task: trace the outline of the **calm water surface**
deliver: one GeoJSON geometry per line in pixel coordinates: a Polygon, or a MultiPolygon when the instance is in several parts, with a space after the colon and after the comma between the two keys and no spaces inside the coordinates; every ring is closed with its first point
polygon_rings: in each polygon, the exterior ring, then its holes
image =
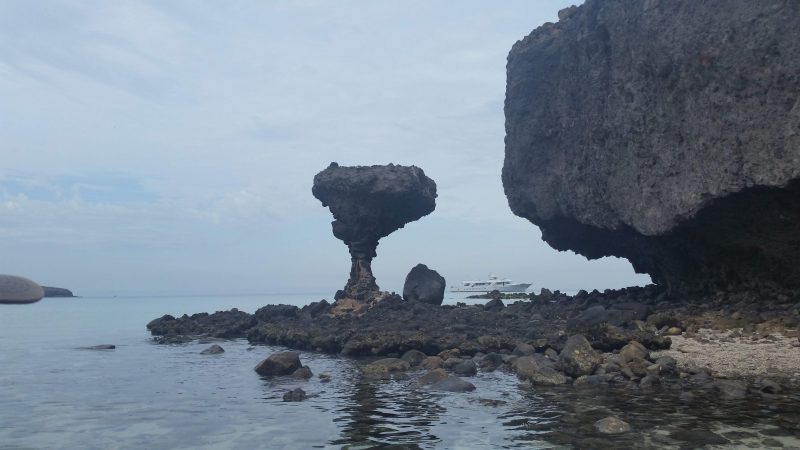
{"type": "Polygon", "coordinates": [[[223,355],[199,355],[207,344],[154,345],[144,324],[161,315],[223,310],[234,307],[250,312],[267,303],[303,304],[320,299],[322,294],[268,296],[46,299],[34,305],[1,307],[0,312],[0,449],[242,449],[379,448],[392,443],[413,448],[489,449],[496,448],[698,448],[704,443],[714,448],[762,448],[781,445],[800,449],[800,398],[795,395],[727,403],[699,390],[692,401],[681,401],[675,393],[659,391],[631,394],[623,390],[547,389],[531,392],[518,390],[515,377],[501,372],[483,373],[471,379],[478,389],[468,394],[435,393],[414,388],[412,380],[362,381],[357,367],[365,362],[328,355],[301,353],[301,359],[315,374],[330,373],[333,382],[261,379],[252,368],[272,352],[286,349],[266,346],[251,347],[245,340],[225,341],[223,355]],[[612,414],[622,417],[634,427],[633,433],[611,438],[594,433],[592,422],[612,414]],[[299,403],[281,402],[284,391],[299,386],[315,397],[299,403]],[[99,344],[117,344],[114,351],[92,351],[79,348],[99,344]]]}

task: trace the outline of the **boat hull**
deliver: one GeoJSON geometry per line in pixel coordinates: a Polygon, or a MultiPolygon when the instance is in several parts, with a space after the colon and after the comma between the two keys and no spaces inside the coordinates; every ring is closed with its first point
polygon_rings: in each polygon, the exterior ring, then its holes
{"type": "Polygon", "coordinates": [[[507,292],[525,292],[527,288],[532,285],[529,283],[522,283],[518,284],[501,286],[473,286],[469,287],[459,286],[461,287],[453,286],[451,287],[450,292],[482,292],[487,293],[492,291],[507,292]]]}

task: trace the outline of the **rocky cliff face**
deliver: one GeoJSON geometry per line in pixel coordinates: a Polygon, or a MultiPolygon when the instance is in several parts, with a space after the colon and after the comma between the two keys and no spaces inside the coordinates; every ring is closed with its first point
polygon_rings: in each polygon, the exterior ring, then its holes
{"type": "Polygon", "coordinates": [[[558,250],[572,250],[591,258],[613,255],[628,258],[638,272],[650,274],[655,282],[666,285],[673,291],[720,289],[764,283],[800,287],[800,25],[800,2],[793,0],[641,0],[587,0],[582,7],[561,11],[559,24],[545,24],[514,45],[508,57],[506,104],[506,155],[502,179],[511,210],[542,228],[543,239],[558,250]]]}
{"type": "Polygon", "coordinates": [[[436,183],[424,174],[423,170],[415,166],[403,166],[397,165],[344,167],[332,162],[329,167],[315,176],[312,191],[313,195],[329,208],[335,219],[332,223],[333,235],[348,245],[352,261],[350,277],[345,288],[336,295],[337,299],[370,300],[380,293],[371,269],[371,261],[375,256],[379,239],[432,212],[435,207],[436,183]]]}

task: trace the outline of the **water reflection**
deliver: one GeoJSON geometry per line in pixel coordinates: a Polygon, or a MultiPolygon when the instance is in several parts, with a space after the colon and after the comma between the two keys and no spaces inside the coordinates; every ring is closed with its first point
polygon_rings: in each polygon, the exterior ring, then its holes
{"type": "Polygon", "coordinates": [[[357,375],[354,381],[354,388],[350,397],[339,411],[341,416],[334,420],[342,425],[342,436],[330,444],[341,445],[349,444],[348,448],[358,449],[363,448],[384,448],[388,445],[395,445],[399,448],[421,448],[420,444],[431,444],[440,440],[430,432],[431,425],[437,421],[444,409],[436,403],[431,394],[414,387],[410,379],[375,380],[367,379],[357,375]]]}

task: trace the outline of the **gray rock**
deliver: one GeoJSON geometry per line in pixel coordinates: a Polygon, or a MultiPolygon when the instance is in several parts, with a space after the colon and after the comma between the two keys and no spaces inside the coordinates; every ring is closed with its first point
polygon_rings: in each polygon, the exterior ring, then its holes
{"type": "Polygon", "coordinates": [[[512,354],[519,356],[528,356],[532,355],[536,353],[536,349],[532,345],[525,343],[521,343],[516,346],[512,352],[512,354]]]}
{"type": "Polygon", "coordinates": [[[301,366],[301,367],[297,369],[293,372],[291,376],[294,378],[299,379],[309,379],[313,377],[313,373],[312,372],[308,366],[301,366]]]}
{"type": "Polygon", "coordinates": [[[586,338],[582,335],[574,335],[569,337],[559,356],[559,362],[563,371],[567,374],[574,377],[592,374],[602,361],[601,356],[596,353],[586,338]]]}
{"type": "Polygon", "coordinates": [[[503,355],[496,353],[492,352],[485,355],[479,360],[478,365],[482,370],[487,371],[492,371],[503,365],[503,355]]]}
{"type": "Polygon", "coordinates": [[[375,361],[363,367],[362,372],[366,377],[380,378],[384,378],[408,371],[410,367],[409,363],[399,358],[384,358],[375,361]]]}
{"type": "Polygon", "coordinates": [[[471,383],[454,376],[449,376],[446,378],[438,381],[430,385],[430,389],[434,390],[452,392],[467,392],[475,390],[475,386],[471,383]]]}
{"type": "Polygon", "coordinates": [[[453,367],[452,369],[455,374],[461,376],[473,376],[477,374],[477,366],[473,360],[467,360],[453,367]]]}
{"type": "Polygon", "coordinates": [[[295,352],[279,352],[271,355],[256,366],[255,370],[259,375],[271,377],[272,376],[279,376],[290,375],[296,370],[302,366],[299,357],[299,353],[295,352]]]}
{"type": "Polygon", "coordinates": [[[401,359],[407,362],[411,367],[415,367],[420,365],[424,361],[427,356],[426,354],[418,350],[413,349],[405,352],[401,357],[401,359]]]}
{"type": "Polygon", "coordinates": [[[449,375],[444,369],[439,368],[430,371],[421,377],[417,380],[417,384],[424,386],[430,385],[442,380],[446,379],[449,375]]]}
{"type": "Polygon", "coordinates": [[[632,341],[625,345],[620,351],[619,355],[623,362],[627,362],[638,359],[649,359],[649,353],[643,345],[636,341],[632,341]]]}
{"type": "Polygon", "coordinates": [[[403,298],[408,301],[414,301],[437,305],[441,305],[444,297],[444,293],[446,285],[445,279],[436,271],[429,269],[425,264],[417,264],[408,274],[405,280],[403,291],[403,298]]]}
{"type": "Polygon", "coordinates": [[[530,382],[533,385],[560,385],[568,383],[569,379],[564,375],[551,367],[544,365],[531,356],[524,356],[518,358],[513,365],[514,371],[521,380],[530,382]]]}
{"type": "Polygon", "coordinates": [[[594,426],[597,431],[604,434],[620,434],[628,432],[631,430],[631,426],[626,422],[616,417],[611,416],[599,420],[595,422],[594,426]]]}
{"type": "Polygon", "coordinates": [[[741,381],[733,380],[717,380],[712,383],[713,388],[725,399],[732,400],[736,400],[745,398],[747,394],[747,385],[741,381]]]}
{"type": "Polygon", "coordinates": [[[210,354],[219,354],[224,353],[224,349],[220,346],[216,344],[214,344],[209,347],[201,351],[201,354],[207,355],[210,354]]]}
{"type": "Polygon", "coordinates": [[[44,291],[41,286],[26,278],[10,275],[0,275],[0,304],[24,304],[37,302],[44,297],[44,291]]]}
{"type": "Polygon", "coordinates": [[[800,19],[795,2],[757,2],[741,0],[609,2],[602,0],[588,0],[559,23],[543,25],[515,44],[508,57],[505,110],[506,144],[503,184],[512,212],[538,225],[545,241],[557,250],[572,250],[592,259],[612,255],[628,258],[637,272],[650,274],[654,281],[676,291],[734,289],[737,284],[773,283],[794,288],[800,284],[800,142],[800,19]]]}
{"type": "Polygon", "coordinates": [[[435,356],[429,356],[422,360],[420,367],[425,369],[432,370],[438,368],[444,367],[444,362],[441,357],[435,356]]]}
{"type": "Polygon", "coordinates": [[[285,393],[283,396],[283,401],[288,402],[297,402],[305,400],[307,397],[306,393],[302,389],[298,387],[285,393]]]}
{"type": "Polygon", "coordinates": [[[332,229],[334,236],[348,245],[352,261],[350,277],[344,289],[335,295],[337,300],[347,298],[363,301],[372,299],[380,292],[371,269],[371,261],[375,256],[379,239],[432,212],[435,207],[436,183],[424,174],[423,170],[414,166],[409,167],[397,165],[344,167],[332,162],[329,167],[315,175],[312,190],[313,195],[329,208],[334,218],[332,229]]]}

